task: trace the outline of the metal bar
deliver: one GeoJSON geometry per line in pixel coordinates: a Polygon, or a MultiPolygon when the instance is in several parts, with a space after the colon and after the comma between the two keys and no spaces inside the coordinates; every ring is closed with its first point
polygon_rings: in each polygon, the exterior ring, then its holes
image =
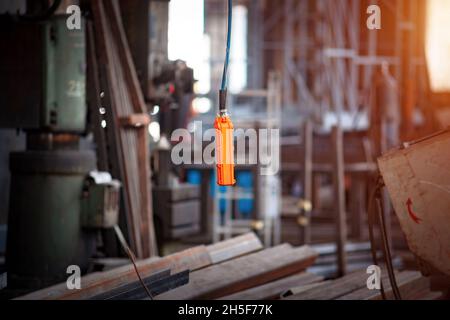
{"type": "MultiPolygon", "coordinates": [[[[186,284],[189,282],[189,269],[170,276],[170,270],[164,270],[148,277],[143,280],[145,284],[149,289],[152,295],[155,296],[176,288],[186,284]]],[[[147,296],[139,281],[131,283],[93,297],[89,300],[112,300],[145,299],[147,296]]]]}
{"type": "Polygon", "coordinates": [[[343,135],[341,127],[335,126],[332,131],[332,136],[334,152],[334,165],[333,180],[335,192],[336,206],[336,212],[335,219],[336,217],[337,238],[336,240],[338,256],[338,276],[342,276],[346,274],[347,264],[347,260],[345,248],[347,236],[346,213],[345,203],[344,166],[343,141],[343,135]]]}
{"type": "Polygon", "coordinates": [[[312,124],[309,120],[304,124],[303,133],[304,144],[303,171],[303,191],[304,189],[303,197],[304,205],[302,209],[302,214],[307,220],[307,224],[303,230],[303,241],[306,245],[311,242],[311,208],[308,208],[306,202],[311,203],[312,199],[312,176],[313,170],[312,166],[313,162],[313,131],[312,124]]]}

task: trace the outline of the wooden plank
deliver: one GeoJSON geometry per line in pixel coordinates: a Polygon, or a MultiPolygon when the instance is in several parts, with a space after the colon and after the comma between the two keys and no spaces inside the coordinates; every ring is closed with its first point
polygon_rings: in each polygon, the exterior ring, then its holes
{"type": "Polygon", "coordinates": [[[130,245],[137,257],[144,258],[157,254],[156,244],[152,214],[148,141],[147,125],[131,128],[124,128],[120,126],[120,119],[135,114],[143,114],[147,112],[132,60],[123,28],[117,1],[107,1],[97,0],[91,2],[91,5],[100,61],[104,80],[103,86],[110,102],[105,106],[108,110],[106,114],[113,115],[106,127],[113,127],[118,133],[117,142],[119,151],[120,167],[120,179],[123,183],[125,194],[124,200],[126,209],[128,230],[130,245]]]}
{"type": "MultiPolygon", "coordinates": [[[[82,290],[68,290],[65,282],[57,285],[34,292],[18,298],[27,300],[56,299],[66,300],[67,299],[87,299],[99,294],[123,285],[137,280],[137,276],[132,265],[128,265],[105,272],[91,273],[81,278],[82,290]]],[[[187,269],[192,270],[196,270],[212,264],[206,246],[198,246],[161,258],[151,258],[136,262],[142,277],[147,277],[156,272],[169,268],[173,274],[187,269]]]]}
{"type": "Polygon", "coordinates": [[[266,284],[235,293],[221,298],[219,299],[228,300],[261,300],[278,299],[283,292],[288,288],[296,286],[305,285],[321,281],[323,278],[320,276],[305,272],[291,276],[270,282],[266,284]]]}
{"type": "MultiPolygon", "coordinates": [[[[153,222],[152,203],[151,197],[152,193],[150,183],[151,179],[150,172],[148,126],[149,122],[136,128],[136,141],[135,150],[137,153],[137,167],[131,172],[139,185],[139,191],[140,209],[139,213],[143,252],[143,257],[149,257],[157,254],[157,250],[155,234],[153,222]]],[[[117,0],[103,2],[108,13],[112,30],[112,36],[117,43],[119,58],[122,65],[129,95],[134,113],[141,114],[147,113],[147,109],[138,79],[122,22],[119,5],[117,0]]]]}
{"type": "Polygon", "coordinates": [[[346,216],[345,197],[345,188],[344,159],[343,136],[342,129],[335,125],[332,130],[332,136],[334,152],[334,161],[333,182],[335,191],[336,207],[336,216],[337,238],[336,238],[338,258],[338,276],[342,276],[346,274],[347,265],[345,247],[347,236],[346,216]]]}
{"type": "Polygon", "coordinates": [[[332,300],[366,286],[367,274],[363,272],[355,272],[343,277],[336,280],[323,282],[322,284],[315,287],[309,290],[304,291],[297,293],[295,287],[292,291],[297,294],[295,294],[286,298],[286,299],[291,300],[332,300]]]}
{"type": "Polygon", "coordinates": [[[124,160],[134,154],[125,149],[132,147],[117,123],[117,118],[131,112],[131,110],[123,110],[128,104],[121,92],[119,88],[124,81],[118,81],[119,76],[117,64],[114,58],[116,49],[115,44],[110,38],[110,28],[106,16],[102,0],[96,0],[91,3],[96,39],[95,43],[98,47],[99,65],[101,67],[102,87],[104,94],[106,113],[108,117],[107,124],[108,131],[112,131],[115,133],[114,139],[117,143],[113,144],[117,149],[117,154],[120,176],[119,178],[122,182],[124,186],[124,199],[127,226],[130,244],[130,246],[138,258],[143,256],[142,246],[141,242],[139,221],[136,216],[139,209],[139,203],[136,202],[133,196],[133,184],[129,176],[129,168],[135,158],[124,160]],[[108,127],[114,128],[112,130],[108,127]]]}
{"type": "Polygon", "coordinates": [[[239,236],[235,237],[231,239],[207,246],[207,249],[210,255],[212,263],[216,264],[227,260],[233,259],[240,256],[256,251],[261,250],[263,247],[261,242],[257,236],[252,232],[239,236]]]}
{"type": "MultiPolygon", "coordinates": [[[[150,276],[153,272],[169,267],[172,272],[179,272],[186,269],[195,270],[211,265],[213,263],[218,263],[262,249],[262,245],[258,237],[253,233],[249,233],[244,235],[236,237],[232,239],[207,246],[200,246],[188,249],[178,253],[173,254],[163,258],[151,258],[138,262],[139,270],[143,277],[150,276]]],[[[65,283],[57,285],[23,297],[23,298],[28,299],[86,299],[94,295],[111,289],[118,285],[123,285],[123,282],[134,281],[136,276],[131,265],[127,265],[122,267],[99,273],[92,273],[82,278],[83,290],[74,292],[79,294],[72,294],[73,292],[67,290],[65,283]],[[115,277],[118,281],[110,282],[115,277]]]]}
{"type": "MultiPolygon", "coordinates": [[[[422,276],[419,272],[413,271],[405,271],[397,274],[396,277],[398,286],[403,300],[407,300],[413,298],[417,293],[422,291],[425,289],[429,290],[429,279],[422,276]]],[[[378,290],[369,290],[366,286],[338,298],[338,300],[382,300],[381,292],[378,290]]],[[[393,293],[387,276],[386,274],[383,278],[383,283],[385,287],[385,293],[387,299],[394,299],[393,293]]]]}
{"type": "MultiPolygon", "coordinates": [[[[363,287],[335,298],[337,300],[364,300],[368,297],[376,295],[380,295],[380,290],[370,290],[366,287],[368,286],[363,286],[363,287]]],[[[389,284],[389,278],[387,272],[383,272],[385,273],[382,273],[382,277],[381,281],[385,287],[389,284]]],[[[398,277],[399,273],[395,271],[396,277],[398,277]]],[[[366,280],[369,275],[367,273],[366,275],[366,280]]],[[[360,273],[364,273],[363,271],[359,271],[360,273]]],[[[386,290],[388,288],[385,288],[385,292],[386,290]]]]}
{"type": "Polygon", "coordinates": [[[115,95],[117,91],[115,87],[115,74],[112,67],[113,63],[111,55],[112,50],[111,43],[106,37],[108,26],[106,20],[102,3],[99,1],[92,1],[91,6],[93,17],[95,36],[95,45],[97,50],[99,62],[98,61],[99,74],[101,82],[100,86],[103,92],[102,103],[106,110],[105,118],[108,125],[106,130],[110,147],[108,155],[110,159],[114,177],[121,180],[124,185],[122,198],[124,205],[124,211],[126,215],[127,231],[131,248],[139,258],[142,254],[141,245],[136,234],[137,227],[134,222],[133,215],[134,211],[126,177],[126,166],[124,162],[125,153],[123,149],[122,136],[116,122],[117,117],[121,115],[121,111],[116,107],[117,101],[115,95]]]}
{"type": "MultiPolygon", "coordinates": [[[[425,289],[429,290],[430,284],[429,279],[421,275],[420,272],[412,271],[405,271],[396,276],[399,289],[402,300],[409,300],[413,298],[415,294],[424,290],[425,289]]],[[[385,290],[386,299],[393,300],[394,298],[393,292],[389,282],[390,281],[384,281],[386,289],[385,290]]],[[[368,298],[370,300],[382,300],[381,292],[368,298]]]]}
{"type": "Polygon", "coordinates": [[[142,114],[132,114],[127,116],[121,117],[118,120],[121,126],[128,127],[132,127],[134,128],[143,126],[147,126],[150,122],[150,117],[149,115],[145,113],[140,113],[142,114]]]}
{"type": "Polygon", "coordinates": [[[199,299],[214,299],[253,287],[297,273],[312,265],[318,255],[312,249],[307,246],[296,248],[292,248],[290,245],[284,244],[228,261],[197,271],[191,273],[189,284],[158,296],[156,299],[166,300],[199,299]]]}
{"type": "Polygon", "coordinates": [[[329,284],[332,282],[328,280],[328,281],[321,282],[308,284],[303,285],[295,286],[287,290],[286,290],[280,294],[280,298],[284,299],[296,295],[306,292],[312,289],[317,287],[321,287],[325,284],[329,284]]]}

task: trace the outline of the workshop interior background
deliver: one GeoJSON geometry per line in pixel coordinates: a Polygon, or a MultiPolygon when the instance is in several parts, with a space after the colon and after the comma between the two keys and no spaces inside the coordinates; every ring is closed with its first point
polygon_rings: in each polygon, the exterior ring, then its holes
{"type": "Polygon", "coordinates": [[[139,0],[0,0],[0,298],[5,299],[398,299],[449,299],[450,282],[450,15],[450,0],[139,0]],[[231,159],[231,163],[215,165],[215,156],[231,159]],[[229,140],[224,125],[234,128],[234,139],[229,140]],[[229,37],[229,63],[225,59],[229,37]]]}

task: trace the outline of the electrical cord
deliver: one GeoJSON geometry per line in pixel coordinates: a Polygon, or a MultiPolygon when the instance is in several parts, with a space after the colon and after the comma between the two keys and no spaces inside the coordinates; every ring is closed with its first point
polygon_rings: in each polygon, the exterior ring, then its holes
{"type": "MultiPolygon", "coordinates": [[[[388,272],[389,279],[395,300],[401,300],[401,297],[396,280],[393,266],[391,252],[389,246],[389,242],[386,230],[386,225],[382,203],[380,190],[384,185],[380,175],[377,180],[376,186],[369,199],[368,214],[369,234],[372,256],[374,265],[378,265],[376,254],[376,245],[373,231],[375,222],[374,203],[376,203],[376,219],[377,217],[381,235],[383,254],[388,272]]],[[[383,285],[380,279],[381,286],[380,289],[383,299],[386,300],[386,296],[383,285]]]]}
{"type": "Polygon", "coordinates": [[[227,35],[226,52],[223,71],[222,78],[221,88],[219,91],[219,114],[222,116],[227,114],[226,104],[227,90],[227,80],[229,61],[231,42],[232,18],[232,0],[228,0],[228,20],[227,35]]]}
{"type": "Polygon", "coordinates": [[[378,217],[380,225],[380,231],[382,236],[383,252],[388,272],[390,283],[396,300],[401,300],[401,297],[395,277],[394,268],[393,269],[392,258],[389,243],[386,230],[385,213],[383,209],[382,200],[381,196],[376,198],[378,217]]]}
{"type": "MultiPolygon", "coordinates": [[[[373,211],[373,204],[377,195],[379,191],[378,184],[377,187],[373,189],[369,198],[368,207],[367,214],[368,212],[368,221],[369,237],[371,245],[371,252],[373,263],[378,266],[377,250],[377,246],[375,241],[374,232],[374,227],[375,221],[373,211]]],[[[384,289],[383,283],[380,279],[380,290],[383,300],[386,300],[386,297],[384,289]]]]}
{"type": "Polygon", "coordinates": [[[129,247],[118,225],[115,225],[114,228],[116,234],[124,250],[127,254],[129,258],[133,265],[134,269],[141,284],[150,300],[153,300],[153,296],[148,288],[144,282],[141,276],[137,267],[136,260],[136,258],[134,254],[129,247]]]}
{"type": "Polygon", "coordinates": [[[226,53],[224,65],[222,78],[221,89],[222,91],[226,90],[227,86],[227,78],[229,61],[231,42],[232,21],[232,0],[228,0],[228,24],[226,49],[226,53]]]}

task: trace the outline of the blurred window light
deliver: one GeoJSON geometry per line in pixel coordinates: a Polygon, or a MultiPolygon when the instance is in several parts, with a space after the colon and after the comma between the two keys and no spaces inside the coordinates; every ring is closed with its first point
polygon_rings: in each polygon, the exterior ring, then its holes
{"type": "Polygon", "coordinates": [[[200,94],[204,94],[210,92],[210,76],[211,72],[209,63],[210,57],[210,44],[209,37],[204,34],[204,0],[171,0],[169,4],[168,50],[168,56],[170,60],[175,60],[180,59],[186,62],[188,66],[194,70],[194,77],[197,81],[195,85],[195,91],[200,94]]]}
{"type": "Polygon", "coordinates": [[[212,107],[212,103],[210,99],[209,98],[201,97],[199,98],[195,98],[192,103],[193,111],[197,113],[202,113],[200,114],[206,113],[210,111],[212,107]]]}
{"type": "Polygon", "coordinates": [[[333,111],[329,111],[324,114],[323,124],[322,129],[328,132],[332,130],[332,127],[338,125],[340,120],[340,126],[344,131],[359,130],[367,130],[369,127],[369,120],[366,112],[359,113],[343,111],[340,115],[333,111]]]}
{"type": "Polygon", "coordinates": [[[427,5],[426,34],[426,50],[427,62],[429,70],[430,80],[432,90],[436,92],[441,92],[450,91],[450,28],[448,23],[450,16],[450,1],[446,0],[428,0],[427,5]]]}
{"type": "Polygon", "coordinates": [[[160,126],[158,122],[154,121],[149,124],[148,129],[150,135],[153,139],[155,142],[160,140],[160,126]]]}
{"type": "Polygon", "coordinates": [[[232,42],[231,45],[230,60],[229,90],[234,93],[242,91],[247,86],[247,8],[242,5],[233,6],[232,42]]]}
{"type": "Polygon", "coordinates": [[[199,51],[198,52],[200,59],[198,62],[197,70],[194,70],[195,79],[199,80],[195,84],[195,92],[199,94],[207,94],[211,89],[211,66],[210,62],[211,56],[211,44],[209,35],[204,34],[202,39],[202,43],[199,51]]]}
{"type": "Polygon", "coordinates": [[[153,115],[153,116],[158,114],[160,110],[160,109],[159,105],[155,105],[152,110],[151,115],[153,115]]]}

